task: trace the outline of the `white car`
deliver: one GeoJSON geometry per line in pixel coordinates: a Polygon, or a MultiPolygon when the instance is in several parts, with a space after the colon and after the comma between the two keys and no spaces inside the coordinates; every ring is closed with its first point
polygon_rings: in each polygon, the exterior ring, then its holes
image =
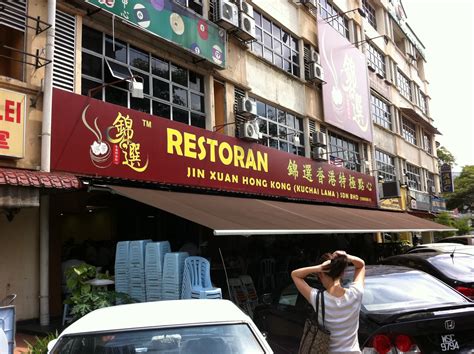
{"type": "Polygon", "coordinates": [[[413,247],[405,253],[437,252],[438,253],[454,253],[452,252],[459,253],[474,254],[474,246],[470,245],[464,245],[457,243],[451,243],[445,242],[447,243],[433,243],[423,244],[413,247]]]}
{"type": "Polygon", "coordinates": [[[110,353],[129,354],[133,353],[204,354],[250,353],[254,354],[263,353],[273,353],[266,340],[251,319],[229,300],[186,300],[159,301],[113,306],[93,311],[73,323],[62,332],[58,338],[50,342],[48,346],[48,353],[58,354],[69,353],[85,353],[89,354],[110,353]]]}

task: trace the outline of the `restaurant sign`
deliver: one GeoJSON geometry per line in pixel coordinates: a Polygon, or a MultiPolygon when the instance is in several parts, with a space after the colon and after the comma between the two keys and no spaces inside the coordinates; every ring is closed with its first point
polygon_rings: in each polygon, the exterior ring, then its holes
{"type": "Polygon", "coordinates": [[[84,0],[88,3],[95,5],[144,31],[148,32],[154,35],[171,42],[192,53],[207,60],[218,67],[225,68],[225,62],[226,44],[227,38],[225,30],[213,23],[199,16],[193,12],[171,0],[150,0],[146,1],[140,0],[84,0]]]}
{"type": "Polygon", "coordinates": [[[378,206],[374,177],[274,149],[265,146],[140,112],[61,90],[55,88],[53,99],[52,146],[52,169],[86,175],[111,177],[185,186],[197,187],[259,195],[277,196],[314,201],[373,207],[378,206]]]}
{"type": "Polygon", "coordinates": [[[454,192],[454,188],[452,172],[451,167],[450,165],[445,163],[441,166],[440,171],[441,188],[441,192],[444,193],[454,192]]]}
{"type": "Polygon", "coordinates": [[[25,131],[25,111],[26,95],[17,92],[1,89],[0,90],[0,156],[20,158],[24,157],[25,131]]]}

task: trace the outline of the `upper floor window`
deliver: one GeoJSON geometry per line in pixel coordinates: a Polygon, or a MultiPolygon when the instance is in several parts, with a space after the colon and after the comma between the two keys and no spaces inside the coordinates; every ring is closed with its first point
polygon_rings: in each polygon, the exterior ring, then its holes
{"type": "Polygon", "coordinates": [[[426,170],[425,169],[426,175],[426,181],[427,191],[431,193],[434,193],[435,191],[435,185],[434,178],[434,174],[426,170]]]}
{"type": "Polygon", "coordinates": [[[299,52],[298,39],[276,24],[269,19],[258,12],[254,10],[254,17],[256,25],[256,41],[252,42],[252,51],[257,55],[262,57],[276,66],[295,76],[299,77],[300,73],[299,60],[299,52]]]}
{"type": "Polygon", "coordinates": [[[432,146],[432,142],[431,135],[430,137],[427,133],[423,133],[423,149],[429,153],[430,154],[432,154],[433,150],[432,146]]]}
{"type": "Polygon", "coordinates": [[[399,88],[401,95],[408,99],[408,100],[412,101],[412,91],[410,82],[408,78],[398,69],[397,70],[397,84],[399,88]]]}
{"type": "Polygon", "coordinates": [[[348,169],[357,171],[361,172],[361,165],[359,145],[358,143],[337,134],[332,132],[329,132],[328,152],[330,157],[329,162],[330,164],[339,165],[343,166],[348,169]]]}
{"type": "Polygon", "coordinates": [[[205,128],[205,103],[204,80],[203,76],[173,63],[132,46],[125,42],[116,39],[88,27],[84,26],[82,36],[82,94],[87,95],[89,90],[105,83],[110,83],[132,75],[142,77],[144,85],[144,99],[135,98],[130,95],[127,82],[123,81],[102,88],[96,91],[94,97],[105,101],[198,127],[205,128]]]}
{"type": "Polygon", "coordinates": [[[192,10],[196,13],[202,16],[203,14],[203,5],[201,0],[173,0],[177,3],[183,6],[183,7],[187,7],[192,10]]]}
{"type": "Polygon", "coordinates": [[[402,135],[406,141],[407,141],[415,145],[417,145],[416,131],[416,127],[415,124],[408,120],[404,118],[402,118],[402,135]]]}
{"type": "Polygon", "coordinates": [[[419,106],[423,113],[427,114],[427,98],[425,94],[420,89],[419,92],[419,106]]]}
{"type": "Polygon", "coordinates": [[[385,77],[386,75],[385,61],[385,57],[382,53],[381,51],[380,51],[368,41],[368,61],[369,67],[372,67],[376,73],[380,75],[381,77],[385,77]]]}
{"type": "Polygon", "coordinates": [[[362,0],[362,7],[365,13],[366,13],[366,17],[368,21],[372,26],[372,27],[376,29],[377,27],[376,21],[376,17],[375,8],[370,4],[368,0],[362,0]]]}
{"type": "Polygon", "coordinates": [[[0,13],[0,76],[4,76],[23,81],[24,79],[24,65],[25,57],[22,53],[25,47],[26,16],[27,8],[26,0],[19,0],[17,1],[1,1],[4,8],[0,13]]]}
{"type": "Polygon", "coordinates": [[[413,165],[407,163],[406,175],[409,188],[416,190],[421,191],[421,189],[420,168],[413,165]]]}
{"type": "Polygon", "coordinates": [[[389,130],[393,129],[392,128],[392,118],[389,105],[387,102],[372,94],[371,95],[371,102],[372,116],[373,120],[376,124],[380,125],[389,130]]]}
{"type": "Polygon", "coordinates": [[[340,10],[336,8],[336,6],[327,0],[318,0],[319,7],[319,12],[322,18],[327,18],[332,17],[328,22],[331,26],[348,39],[349,39],[349,29],[348,20],[344,16],[340,10]]]}
{"type": "Polygon", "coordinates": [[[280,150],[298,155],[304,156],[304,135],[303,120],[290,113],[263,102],[257,100],[257,112],[260,131],[266,141],[265,145],[280,150]],[[296,142],[295,136],[298,136],[300,142],[296,142]]]}
{"type": "Polygon", "coordinates": [[[386,153],[376,149],[375,154],[376,165],[378,176],[382,177],[386,181],[395,181],[396,179],[395,167],[394,158],[390,155],[386,153]]]}

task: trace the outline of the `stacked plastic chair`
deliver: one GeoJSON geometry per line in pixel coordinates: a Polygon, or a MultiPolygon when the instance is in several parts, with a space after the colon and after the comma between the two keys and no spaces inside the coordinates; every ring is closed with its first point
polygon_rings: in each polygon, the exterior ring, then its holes
{"type": "Polygon", "coordinates": [[[130,241],[129,254],[129,294],[131,297],[133,299],[140,302],[146,302],[145,271],[145,248],[147,243],[152,240],[138,240],[136,241],[130,241]]]}
{"type": "Polygon", "coordinates": [[[259,284],[259,290],[263,293],[268,291],[272,291],[275,287],[275,260],[272,258],[267,258],[260,261],[259,284]]]}
{"type": "Polygon", "coordinates": [[[171,252],[170,242],[166,241],[160,242],[151,242],[146,245],[145,262],[145,273],[146,295],[146,301],[155,301],[162,300],[162,289],[163,267],[165,254],[171,252]]]}
{"type": "Polygon", "coordinates": [[[242,283],[241,278],[229,278],[229,285],[231,293],[231,298],[234,303],[243,311],[252,318],[253,316],[253,312],[249,302],[248,295],[246,289],[242,283]]]}
{"type": "Polygon", "coordinates": [[[220,288],[213,288],[210,277],[210,264],[208,260],[202,257],[195,256],[185,258],[181,297],[183,299],[222,299],[222,292],[220,288]]]}
{"type": "Polygon", "coordinates": [[[171,252],[165,254],[163,267],[162,298],[164,300],[175,300],[180,299],[182,284],[184,265],[185,259],[190,255],[186,252],[171,252]]]}
{"type": "Polygon", "coordinates": [[[253,281],[250,275],[240,275],[239,277],[245,290],[246,290],[248,301],[252,310],[254,310],[258,303],[258,297],[256,289],[253,281]]]}
{"type": "Polygon", "coordinates": [[[129,249],[130,241],[119,241],[116,246],[115,267],[115,291],[127,294],[129,293],[129,249]]]}

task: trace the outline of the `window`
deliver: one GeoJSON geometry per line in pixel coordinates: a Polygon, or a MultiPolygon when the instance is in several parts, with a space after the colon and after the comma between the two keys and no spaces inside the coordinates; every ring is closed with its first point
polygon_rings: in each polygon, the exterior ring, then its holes
{"type": "Polygon", "coordinates": [[[330,1],[326,0],[318,0],[319,7],[319,12],[322,18],[327,18],[332,17],[328,22],[331,26],[348,39],[349,39],[349,31],[348,20],[344,16],[340,10],[335,7],[330,1]]]}
{"type": "Polygon", "coordinates": [[[265,139],[267,146],[298,155],[304,156],[304,131],[302,118],[300,118],[283,110],[275,108],[274,106],[256,100],[257,106],[257,112],[260,131],[265,139]],[[299,143],[295,145],[295,136],[299,136],[299,143]]]}
{"type": "Polygon", "coordinates": [[[416,128],[415,124],[403,118],[402,119],[402,135],[406,141],[407,141],[415,145],[417,145],[416,132],[416,128]]]}
{"type": "Polygon", "coordinates": [[[144,85],[144,99],[134,98],[129,94],[127,82],[121,82],[102,88],[95,93],[94,97],[105,101],[198,127],[205,128],[205,103],[204,80],[203,76],[173,63],[136,48],[125,42],[116,39],[114,44],[111,37],[84,25],[83,29],[82,56],[82,94],[87,95],[89,89],[127,77],[131,74],[142,77],[144,85]]]}
{"type": "Polygon", "coordinates": [[[420,168],[413,165],[407,163],[406,175],[408,184],[408,187],[415,190],[421,191],[420,169],[420,168]]]}
{"type": "Polygon", "coordinates": [[[348,169],[356,171],[361,171],[361,164],[360,159],[359,144],[351,140],[341,136],[332,132],[329,132],[329,143],[328,141],[329,155],[330,158],[329,163],[332,164],[342,166],[348,169]]]}
{"type": "Polygon", "coordinates": [[[379,150],[375,150],[376,169],[379,177],[383,177],[384,181],[395,181],[396,179],[394,159],[392,156],[386,153],[379,150]]]}
{"type": "Polygon", "coordinates": [[[24,79],[24,65],[25,57],[22,53],[25,48],[25,40],[26,16],[27,7],[26,0],[20,0],[18,1],[1,1],[4,8],[0,13],[0,75],[23,81],[24,79]]]}
{"type": "Polygon", "coordinates": [[[252,41],[252,51],[257,55],[262,57],[276,66],[295,76],[299,77],[300,72],[299,61],[299,56],[298,39],[290,34],[285,30],[258,12],[254,10],[254,17],[256,25],[256,41],[252,41]]]}
{"type": "Polygon", "coordinates": [[[425,169],[426,175],[426,180],[427,190],[430,194],[431,193],[435,192],[434,175],[434,174],[426,170],[425,169]]]}
{"type": "Polygon", "coordinates": [[[427,114],[427,98],[425,94],[420,90],[419,91],[419,106],[423,113],[427,114]]]}
{"type": "Polygon", "coordinates": [[[389,105],[387,102],[372,94],[371,93],[371,98],[372,118],[375,123],[389,130],[393,129],[392,128],[392,119],[389,105]]]}
{"type": "Polygon", "coordinates": [[[368,61],[369,67],[371,67],[374,69],[375,73],[385,78],[386,74],[385,63],[385,56],[374,46],[368,40],[368,61]]]}
{"type": "Polygon", "coordinates": [[[368,21],[372,26],[372,27],[376,29],[377,28],[376,21],[375,8],[367,1],[369,0],[362,0],[362,7],[365,13],[366,13],[366,17],[368,21]]]}
{"type": "Polygon", "coordinates": [[[401,95],[411,101],[412,99],[412,94],[411,85],[409,80],[398,68],[397,71],[397,82],[401,95]]]}
{"type": "Polygon", "coordinates": [[[203,8],[202,1],[198,0],[173,0],[177,3],[184,7],[186,7],[192,10],[196,13],[202,16],[203,12],[203,8]]]}
{"type": "Polygon", "coordinates": [[[423,149],[430,154],[432,154],[433,151],[432,146],[432,141],[431,136],[424,132],[423,135],[423,149]]]}

